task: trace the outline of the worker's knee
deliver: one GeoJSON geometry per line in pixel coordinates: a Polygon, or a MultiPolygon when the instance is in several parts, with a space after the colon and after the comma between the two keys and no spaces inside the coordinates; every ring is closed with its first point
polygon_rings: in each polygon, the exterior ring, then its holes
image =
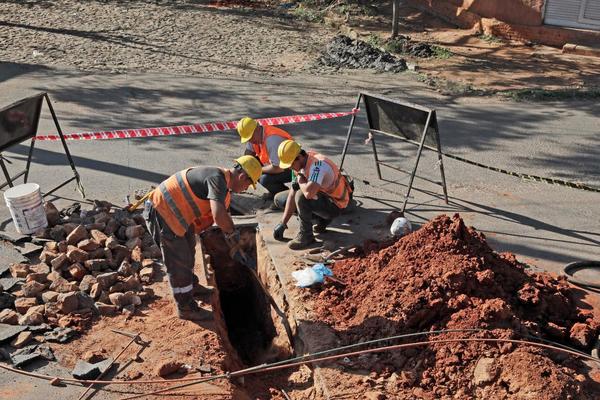
{"type": "Polygon", "coordinates": [[[295,193],[294,199],[297,206],[299,208],[303,205],[308,201],[301,190],[297,190],[295,193]]]}

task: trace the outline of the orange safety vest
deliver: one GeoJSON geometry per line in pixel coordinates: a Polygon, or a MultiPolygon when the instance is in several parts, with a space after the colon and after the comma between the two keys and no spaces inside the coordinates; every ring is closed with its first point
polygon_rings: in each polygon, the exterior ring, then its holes
{"type": "Polygon", "coordinates": [[[287,140],[291,140],[293,138],[287,132],[279,128],[272,126],[266,125],[268,126],[263,126],[263,132],[262,143],[258,144],[253,144],[253,150],[263,165],[270,164],[270,159],[266,143],[268,137],[274,135],[279,136],[287,140]]]}
{"type": "MultiPolygon", "coordinates": [[[[192,167],[178,172],[170,177],[159,185],[151,194],[150,199],[155,209],[173,232],[176,236],[184,236],[190,225],[194,224],[196,233],[200,233],[209,227],[213,225],[214,221],[210,206],[210,201],[207,199],[201,199],[194,194],[187,179],[187,173],[192,167]]],[[[223,171],[228,189],[230,183],[231,175],[230,171],[220,168],[223,171]]],[[[225,199],[225,207],[229,208],[231,198],[229,189],[225,199]]]]}
{"type": "Polygon", "coordinates": [[[323,155],[312,151],[307,152],[308,155],[307,162],[304,168],[305,172],[309,173],[311,167],[314,162],[319,161],[325,162],[330,166],[334,173],[335,177],[333,185],[329,188],[325,188],[321,187],[319,191],[330,197],[337,207],[341,209],[346,208],[350,200],[350,195],[352,192],[346,177],[341,174],[338,167],[330,160],[323,155]]]}

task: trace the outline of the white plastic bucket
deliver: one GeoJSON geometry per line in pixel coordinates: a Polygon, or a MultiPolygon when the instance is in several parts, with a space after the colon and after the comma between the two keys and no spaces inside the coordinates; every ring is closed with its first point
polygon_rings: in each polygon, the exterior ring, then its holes
{"type": "Polygon", "coordinates": [[[48,225],[47,218],[44,210],[42,198],[39,185],[34,183],[28,183],[15,186],[5,191],[4,196],[6,204],[10,211],[14,223],[18,232],[22,234],[31,234],[48,225]]]}

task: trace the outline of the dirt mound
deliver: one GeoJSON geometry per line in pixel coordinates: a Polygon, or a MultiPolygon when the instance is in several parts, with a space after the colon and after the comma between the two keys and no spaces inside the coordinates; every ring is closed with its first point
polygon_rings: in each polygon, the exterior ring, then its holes
{"type": "Polygon", "coordinates": [[[363,41],[359,40],[354,41],[348,37],[343,35],[338,35],[327,46],[324,54],[320,57],[319,62],[324,65],[343,68],[360,69],[367,69],[371,68],[383,72],[400,72],[406,70],[407,66],[405,60],[397,58],[388,52],[384,52],[374,47],[363,41]]]}
{"type": "MultiPolygon", "coordinates": [[[[545,274],[531,274],[510,254],[497,254],[487,245],[484,235],[466,227],[459,215],[453,217],[439,216],[416,232],[405,237],[388,247],[362,257],[338,261],[333,268],[337,276],[349,284],[344,288],[329,287],[321,293],[315,310],[335,329],[343,343],[354,343],[397,334],[442,329],[460,329],[483,328],[487,331],[471,334],[449,333],[429,337],[435,339],[473,337],[521,339],[525,336],[545,338],[587,350],[598,330],[598,324],[591,312],[578,308],[574,302],[574,293],[563,278],[557,279],[545,274]]],[[[548,399],[577,398],[594,398],[590,391],[593,383],[581,373],[585,369],[582,363],[558,353],[504,343],[463,342],[434,344],[428,347],[359,358],[354,367],[375,371],[386,376],[397,374],[399,384],[395,392],[417,387],[422,395],[440,396],[458,394],[458,398],[523,398],[529,396],[548,399]]]]}

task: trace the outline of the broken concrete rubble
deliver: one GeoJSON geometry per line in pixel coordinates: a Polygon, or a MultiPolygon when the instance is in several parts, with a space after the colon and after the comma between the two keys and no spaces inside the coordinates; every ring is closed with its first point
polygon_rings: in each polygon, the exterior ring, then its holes
{"type": "Polygon", "coordinates": [[[11,339],[15,336],[19,334],[20,332],[24,331],[28,328],[24,326],[9,325],[7,324],[0,324],[0,343],[11,339]]]}
{"type": "Polygon", "coordinates": [[[46,341],[53,342],[64,343],[68,341],[78,333],[71,328],[56,327],[51,331],[44,333],[44,338],[46,341]]]}
{"type": "Polygon", "coordinates": [[[72,372],[72,376],[77,379],[92,380],[98,378],[100,375],[105,373],[108,369],[114,365],[112,357],[94,364],[91,364],[83,360],[79,360],[75,366],[72,372]]]}
{"type": "MultiPolygon", "coordinates": [[[[38,241],[44,246],[39,258],[41,263],[14,262],[10,267],[12,278],[1,278],[4,284],[0,290],[0,304],[3,308],[0,320],[6,324],[41,325],[47,322],[53,327],[80,330],[95,315],[115,315],[121,310],[132,314],[137,306],[153,297],[153,291],[144,289],[141,278],[138,274],[142,264],[144,253],[157,253],[153,243],[141,240],[148,237],[142,217],[121,211],[114,211],[108,208],[85,211],[78,206],[53,216],[53,221],[38,241]],[[133,252],[127,246],[128,242],[133,252]]],[[[58,331],[48,334],[47,340],[68,340],[70,331],[58,331]]],[[[56,214],[55,209],[50,203],[45,205],[49,213],[56,214]]],[[[143,273],[145,281],[154,274],[154,270],[143,273]]],[[[152,265],[153,261],[149,260],[145,264],[152,265]]]]}

